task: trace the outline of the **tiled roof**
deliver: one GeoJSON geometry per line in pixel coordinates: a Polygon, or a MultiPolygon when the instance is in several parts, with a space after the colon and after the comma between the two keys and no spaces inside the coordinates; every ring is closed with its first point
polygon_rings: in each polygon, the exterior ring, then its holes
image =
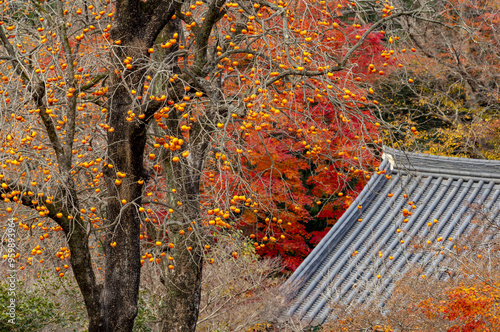
{"type": "MultiPolygon", "coordinates": [[[[288,315],[314,325],[320,324],[332,316],[333,304],[354,305],[368,301],[376,294],[379,301],[391,294],[394,280],[408,271],[411,265],[418,263],[425,267],[424,273],[433,272],[443,256],[437,259],[431,254],[412,252],[407,249],[411,239],[455,238],[477,226],[470,222],[474,216],[471,205],[484,204],[488,209],[497,210],[500,199],[500,161],[479,160],[408,153],[393,149],[385,148],[382,163],[378,170],[386,170],[385,174],[375,174],[349,208],[288,280],[286,285],[290,292],[287,303],[288,315]],[[408,209],[413,214],[405,218],[402,213],[403,209],[408,209]],[[415,209],[408,205],[409,200],[414,202],[415,209]],[[381,250],[383,258],[378,257],[381,250]],[[375,277],[381,275],[380,280],[375,277]]],[[[453,242],[446,242],[447,247],[453,242]]]]}

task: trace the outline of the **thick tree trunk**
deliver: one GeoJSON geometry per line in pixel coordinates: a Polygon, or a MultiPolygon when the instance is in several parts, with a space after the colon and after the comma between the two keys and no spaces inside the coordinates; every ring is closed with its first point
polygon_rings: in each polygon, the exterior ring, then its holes
{"type": "Polygon", "coordinates": [[[113,131],[108,132],[108,140],[107,161],[113,168],[107,168],[104,174],[108,192],[106,216],[105,255],[105,277],[103,293],[103,317],[105,324],[103,332],[132,331],[138,308],[138,298],[141,268],[140,258],[140,231],[141,219],[137,208],[141,203],[143,181],[147,182],[143,164],[143,160],[146,141],[147,121],[126,121],[129,110],[141,114],[137,99],[130,93],[131,90],[142,91],[142,86],[147,68],[148,48],[151,47],[156,37],[173,13],[165,8],[167,2],[158,9],[162,16],[156,17],[150,12],[150,19],[144,18],[139,10],[142,5],[134,6],[129,3],[119,1],[117,5],[117,23],[111,33],[113,40],[121,40],[121,45],[114,47],[110,57],[115,70],[111,75],[111,89],[108,101],[108,115],[107,122],[113,131]],[[125,69],[123,63],[128,56],[132,60],[133,68],[125,69]],[[126,173],[120,185],[116,185],[117,172],[126,173]]]}
{"type": "MultiPolygon", "coordinates": [[[[105,278],[103,294],[103,315],[106,332],[125,331],[132,331],[134,320],[138,311],[137,305],[140,279],[140,218],[137,207],[141,205],[142,185],[137,182],[143,180],[147,182],[143,164],[147,127],[155,109],[147,100],[140,101],[130,93],[131,89],[142,92],[150,55],[147,50],[152,46],[162,29],[170,23],[170,33],[181,32],[177,24],[171,20],[176,2],[172,1],[145,2],[117,0],[116,5],[116,16],[111,38],[116,41],[120,40],[120,46],[114,46],[111,53],[114,71],[111,75],[111,87],[109,92],[107,124],[115,130],[108,133],[108,142],[107,161],[114,168],[107,168],[104,174],[108,192],[105,244],[105,278]],[[145,113],[144,121],[126,121],[129,110],[138,114],[145,113]],[[126,174],[119,186],[115,184],[117,171],[126,174]],[[127,58],[132,67],[125,69],[123,61],[127,58]]],[[[190,232],[194,235],[170,240],[177,244],[173,254],[177,266],[173,271],[167,268],[168,276],[166,284],[169,291],[165,308],[167,321],[164,331],[195,331],[200,299],[202,259],[202,249],[199,243],[195,243],[195,232],[190,232]],[[190,245],[193,249],[187,250],[190,245]]],[[[185,213],[193,218],[188,220],[180,218],[185,225],[199,217],[199,174],[204,158],[200,158],[193,166],[196,172],[186,177],[180,177],[182,167],[178,166],[174,179],[188,179],[189,190],[178,190],[184,193],[191,193],[188,199],[183,200],[185,213]]],[[[167,93],[169,99],[177,100],[185,93],[183,84],[179,84],[167,93]]],[[[207,144],[200,144],[203,155],[207,144]]],[[[177,126],[172,135],[178,135],[177,126]]]]}
{"type": "MultiPolygon", "coordinates": [[[[141,205],[142,187],[138,180],[144,180],[143,156],[146,142],[146,135],[147,125],[141,121],[126,121],[128,111],[136,109],[129,91],[132,89],[141,90],[141,79],[144,73],[143,69],[129,71],[125,80],[124,73],[116,72],[111,75],[112,91],[108,103],[109,108],[107,122],[114,130],[108,132],[108,140],[107,161],[109,165],[104,173],[108,192],[108,198],[106,214],[105,256],[105,278],[103,294],[103,312],[106,332],[132,331],[135,318],[138,311],[137,303],[138,299],[141,266],[140,259],[140,228],[141,220],[137,207],[141,205]],[[126,174],[120,185],[116,185],[117,171],[126,174]]],[[[121,48],[117,48],[112,59],[116,68],[122,68],[123,60],[127,57],[139,58],[147,53],[143,40],[130,35],[138,32],[133,30],[126,36],[122,36],[123,43],[121,48]]]]}
{"type": "MultiPolygon", "coordinates": [[[[130,208],[122,212],[121,218],[115,219],[117,222],[113,233],[108,233],[106,237],[106,249],[105,280],[103,296],[104,303],[104,319],[106,323],[105,331],[132,331],[134,320],[137,315],[138,310],[137,306],[140,276],[140,269],[139,224],[138,218],[132,214],[136,213],[130,208]],[[111,241],[117,243],[115,247],[110,246],[111,241]]],[[[120,208],[119,203],[113,202],[108,205],[108,214],[115,216],[120,213],[120,208]]]]}
{"type": "Polygon", "coordinates": [[[139,288],[141,266],[140,261],[140,219],[136,206],[141,204],[142,185],[137,182],[142,179],[143,171],[143,156],[145,144],[145,125],[126,121],[127,111],[132,108],[132,102],[126,87],[120,84],[120,77],[114,75],[112,79],[116,86],[109,104],[108,124],[116,130],[108,134],[108,163],[114,167],[107,169],[105,175],[108,192],[107,217],[105,243],[105,279],[103,296],[105,331],[132,331],[134,320],[138,311],[137,305],[139,288]],[[126,173],[126,177],[122,179],[121,185],[115,185],[116,172],[126,173]]]}

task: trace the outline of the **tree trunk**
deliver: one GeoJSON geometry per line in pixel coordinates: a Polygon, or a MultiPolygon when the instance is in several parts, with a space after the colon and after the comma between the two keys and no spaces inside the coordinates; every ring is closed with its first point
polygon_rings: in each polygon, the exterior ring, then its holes
{"type": "Polygon", "coordinates": [[[102,314],[101,294],[102,286],[97,284],[92,266],[90,254],[88,247],[88,236],[86,230],[78,225],[68,239],[68,246],[72,249],[70,259],[73,272],[83,297],[89,319],[89,332],[96,332],[103,331],[104,325],[102,314]]]}
{"type": "MultiPolygon", "coordinates": [[[[143,160],[146,138],[146,124],[135,121],[131,122],[126,120],[128,110],[134,109],[128,89],[139,89],[140,79],[135,80],[142,72],[133,73],[132,82],[125,86],[119,73],[113,74],[111,78],[114,88],[109,104],[108,124],[115,130],[108,133],[108,150],[107,161],[113,168],[106,168],[105,176],[108,193],[107,216],[105,242],[105,278],[103,295],[104,317],[106,324],[105,331],[132,331],[135,317],[138,311],[137,305],[139,288],[141,266],[140,261],[140,217],[136,207],[141,205],[142,185],[137,181],[144,180],[143,160]],[[115,185],[117,171],[127,174],[120,185],[115,185]]],[[[119,58],[113,61],[121,61],[130,54],[121,51],[119,58]]],[[[134,49],[134,44],[132,40],[130,49],[134,49]]],[[[136,51],[129,56],[137,55],[136,51]]]]}
{"type": "Polygon", "coordinates": [[[198,317],[201,294],[202,265],[203,261],[200,248],[194,249],[190,253],[187,249],[183,249],[179,254],[174,256],[176,264],[174,269],[170,270],[164,264],[164,272],[167,276],[164,282],[166,289],[166,294],[161,311],[162,320],[161,327],[162,332],[195,332],[198,317]]]}
{"type": "Polygon", "coordinates": [[[104,172],[108,193],[105,228],[105,277],[103,293],[103,316],[106,332],[132,331],[138,309],[137,305],[141,270],[140,255],[140,231],[141,219],[137,208],[141,205],[143,183],[147,182],[147,176],[143,164],[148,124],[155,109],[148,109],[147,100],[142,103],[131,94],[131,90],[142,91],[149,60],[148,49],[153,46],[155,39],[168,22],[173,14],[173,1],[156,2],[150,9],[149,3],[142,4],[135,2],[117,1],[115,25],[111,31],[112,40],[121,40],[120,46],[114,46],[111,55],[114,71],[110,76],[111,80],[107,122],[113,130],[108,132],[107,163],[113,166],[104,172]],[[149,114],[144,121],[127,121],[129,110],[139,114],[145,112],[149,114]],[[116,186],[117,172],[126,173],[120,184],[116,186]],[[124,62],[127,58],[131,59],[131,68],[124,69],[124,62]]]}
{"type": "MultiPolygon", "coordinates": [[[[170,251],[170,255],[174,258],[173,262],[162,261],[163,275],[162,281],[166,289],[166,293],[160,313],[161,315],[161,332],[194,332],[196,329],[200,303],[203,259],[202,234],[199,229],[196,231],[197,223],[193,221],[199,219],[199,209],[196,205],[198,201],[196,198],[193,203],[184,205],[183,213],[190,217],[181,224],[173,223],[168,228],[168,232],[170,240],[176,247],[170,251]],[[180,230],[189,230],[189,227],[193,227],[194,231],[189,231],[184,235],[180,235],[180,230]],[[173,263],[173,269],[168,268],[173,263]]],[[[198,187],[195,192],[199,192],[198,187]]]]}
{"type": "Polygon", "coordinates": [[[171,204],[178,205],[177,200],[183,203],[171,217],[168,226],[169,239],[176,246],[169,252],[173,259],[173,269],[167,268],[170,263],[162,261],[163,273],[162,281],[166,289],[166,294],[161,311],[161,332],[194,332],[197,324],[201,294],[202,271],[206,230],[201,226],[200,217],[200,179],[208,146],[207,138],[198,134],[202,129],[197,125],[193,125],[190,140],[183,149],[189,150],[190,154],[182,163],[170,163],[171,171],[167,172],[175,186],[177,193],[171,204]]]}
{"type": "MultiPolygon", "coordinates": [[[[139,100],[130,91],[142,92],[150,58],[149,50],[162,30],[167,27],[170,33],[181,33],[179,24],[172,19],[177,2],[172,1],[144,2],[117,0],[116,5],[115,25],[111,31],[111,40],[120,40],[120,45],[113,46],[111,54],[114,71],[111,75],[111,87],[109,92],[107,124],[115,130],[108,133],[107,162],[113,166],[104,172],[107,188],[107,212],[105,226],[105,278],[103,294],[103,316],[105,323],[104,332],[132,331],[133,323],[138,311],[137,305],[140,279],[140,229],[141,221],[138,208],[142,203],[142,185],[138,181],[147,181],[143,164],[148,124],[156,110],[155,105],[147,100],[139,100]],[[130,110],[137,115],[144,114],[144,121],[126,121],[130,110]],[[119,185],[115,184],[117,171],[126,174],[119,185]],[[126,58],[130,68],[123,68],[126,58]]],[[[170,239],[176,246],[172,253],[176,269],[170,270],[167,262],[165,283],[169,294],[166,300],[163,331],[195,331],[201,293],[202,255],[203,251],[198,232],[194,231],[183,236],[179,234],[180,226],[187,230],[193,221],[199,219],[199,180],[208,143],[197,141],[196,148],[190,147],[192,155],[186,159],[190,165],[175,164],[172,178],[179,190],[183,213],[175,216],[177,221],[169,232],[170,239]],[[175,239],[170,234],[178,234],[175,239]]],[[[179,82],[165,92],[169,99],[176,101],[185,94],[183,83],[179,82]]],[[[176,123],[172,123],[171,136],[181,137],[176,123]]],[[[173,52],[178,47],[172,47],[169,52],[173,52]]]]}

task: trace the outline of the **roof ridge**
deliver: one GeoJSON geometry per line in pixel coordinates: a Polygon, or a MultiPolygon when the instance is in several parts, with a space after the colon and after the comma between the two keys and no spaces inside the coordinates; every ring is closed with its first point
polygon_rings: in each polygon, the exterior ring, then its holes
{"type": "Polygon", "coordinates": [[[383,158],[389,161],[391,170],[399,170],[407,172],[417,172],[440,174],[449,176],[483,178],[500,179],[500,161],[495,160],[472,159],[456,157],[438,156],[428,154],[409,152],[383,146],[383,158]]]}

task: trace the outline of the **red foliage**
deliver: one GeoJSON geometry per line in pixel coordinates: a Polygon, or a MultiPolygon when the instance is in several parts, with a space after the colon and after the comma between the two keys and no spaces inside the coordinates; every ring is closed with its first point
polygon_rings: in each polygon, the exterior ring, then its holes
{"type": "MultiPolygon", "coordinates": [[[[363,90],[353,75],[362,75],[370,63],[375,62],[375,54],[382,50],[380,33],[370,35],[368,48],[361,50],[355,60],[359,65],[356,72],[337,74],[338,84],[354,102],[337,107],[329,100],[318,95],[310,95],[315,89],[286,91],[280,96],[275,94],[271,106],[285,103],[288,107],[277,112],[271,117],[252,112],[238,129],[237,125],[229,129],[235,139],[227,143],[227,148],[235,158],[230,161],[242,166],[237,173],[234,168],[223,167],[219,169],[211,168],[207,171],[204,185],[206,206],[222,205],[211,186],[236,194],[229,195],[246,195],[244,200],[225,203],[240,210],[237,226],[253,238],[261,256],[283,256],[286,268],[294,270],[340,217],[369,178],[369,170],[373,171],[375,160],[369,146],[376,146],[378,138],[378,128],[370,112],[354,109],[363,107],[363,90]]],[[[320,82],[316,82],[318,91],[325,88],[320,82]]]]}
{"type": "Polygon", "coordinates": [[[447,294],[448,300],[437,303],[431,299],[421,302],[419,306],[427,316],[429,318],[433,318],[439,316],[454,323],[447,331],[452,332],[497,331],[500,327],[500,318],[498,314],[499,307],[498,300],[500,293],[497,285],[492,285],[481,282],[472,287],[459,287],[448,292],[447,294]]]}

